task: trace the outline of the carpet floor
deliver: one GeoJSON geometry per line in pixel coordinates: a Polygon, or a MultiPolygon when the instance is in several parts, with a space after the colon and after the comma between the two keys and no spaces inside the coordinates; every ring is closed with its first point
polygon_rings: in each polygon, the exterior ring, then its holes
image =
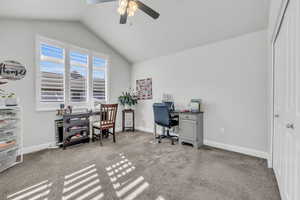
{"type": "Polygon", "coordinates": [[[153,143],[151,134],[139,132],[117,134],[117,143],[113,144],[111,139],[105,139],[102,148],[98,142],[73,146],[66,149],[51,149],[25,155],[23,163],[0,173],[0,199],[19,200],[119,200],[237,200],[279,200],[280,198],[273,171],[267,168],[266,160],[204,146],[198,150],[186,145],[171,145],[169,140],[165,140],[160,144],[153,143]]]}

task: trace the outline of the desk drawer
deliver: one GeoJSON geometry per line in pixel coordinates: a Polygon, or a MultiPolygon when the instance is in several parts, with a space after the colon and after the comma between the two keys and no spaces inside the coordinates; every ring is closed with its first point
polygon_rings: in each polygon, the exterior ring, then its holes
{"type": "Polygon", "coordinates": [[[196,121],[197,119],[197,115],[187,114],[180,114],[180,120],[191,120],[196,121]]]}
{"type": "Polygon", "coordinates": [[[179,127],[179,137],[191,140],[196,140],[197,130],[197,122],[192,120],[180,120],[179,127]]]}

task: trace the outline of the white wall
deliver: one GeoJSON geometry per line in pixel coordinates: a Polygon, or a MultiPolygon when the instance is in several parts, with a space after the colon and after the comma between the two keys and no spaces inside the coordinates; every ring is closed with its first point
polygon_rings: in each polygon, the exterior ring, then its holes
{"type": "MultiPolygon", "coordinates": [[[[56,119],[55,112],[37,112],[35,105],[35,38],[37,34],[53,39],[72,44],[80,47],[89,49],[97,52],[106,54],[110,56],[111,88],[111,101],[116,102],[119,94],[130,86],[130,75],[131,67],[129,63],[117,53],[108,46],[100,39],[98,38],[80,23],[73,22],[39,21],[26,21],[16,20],[0,19],[0,25],[1,29],[0,34],[0,60],[6,60],[10,59],[19,61],[27,66],[28,72],[24,80],[12,82],[7,86],[1,87],[10,91],[15,91],[21,100],[20,104],[23,108],[23,119],[24,145],[28,149],[25,151],[30,151],[33,146],[39,145],[41,148],[46,146],[54,141],[54,119],[56,119]]],[[[120,126],[120,113],[118,119],[118,126],[120,126]]]]}
{"type": "Polygon", "coordinates": [[[152,103],[161,101],[162,93],[168,93],[173,95],[177,105],[186,105],[191,98],[200,98],[204,100],[203,110],[205,113],[205,140],[249,149],[265,153],[269,150],[268,146],[267,101],[267,69],[268,65],[267,50],[267,31],[260,31],[224,41],[188,50],[171,55],[150,60],[133,65],[132,76],[132,85],[135,85],[136,79],[153,78],[153,100],[141,101],[137,107],[136,111],[137,127],[144,130],[153,131],[153,118],[152,103]],[[224,133],[220,130],[224,128],[224,133]]]}
{"type": "Polygon", "coordinates": [[[278,15],[279,15],[281,6],[282,6],[283,2],[284,2],[289,0],[271,0],[270,2],[269,19],[269,24],[268,28],[269,34],[269,39],[271,39],[271,37],[275,29],[276,23],[277,23],[278,15]]]}

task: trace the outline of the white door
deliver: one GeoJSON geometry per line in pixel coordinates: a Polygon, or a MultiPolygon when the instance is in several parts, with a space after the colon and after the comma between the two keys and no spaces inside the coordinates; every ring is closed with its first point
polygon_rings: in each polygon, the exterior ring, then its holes
{"type": "Polygon", "coordinates": [[[299,0],[290,0],[283,19],[280,30],[274,45],[274,63],[275,77],[274,106],[275,116],[274,120],[273,157],[273,165],[280,191],[283,200],[300,200],[300,128],[300,67],[300,16],[300,5],[299,0]]]}

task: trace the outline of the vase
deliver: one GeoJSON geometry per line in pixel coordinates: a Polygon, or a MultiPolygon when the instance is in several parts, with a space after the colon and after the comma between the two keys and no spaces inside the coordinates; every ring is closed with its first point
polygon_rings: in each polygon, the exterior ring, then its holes
{"type": "Polygon", "coordinates": [[[125,104],[124,107],[125,111],[126,110],[132,109],[130,108],[132,107],[127,104],[125,104]]]}

